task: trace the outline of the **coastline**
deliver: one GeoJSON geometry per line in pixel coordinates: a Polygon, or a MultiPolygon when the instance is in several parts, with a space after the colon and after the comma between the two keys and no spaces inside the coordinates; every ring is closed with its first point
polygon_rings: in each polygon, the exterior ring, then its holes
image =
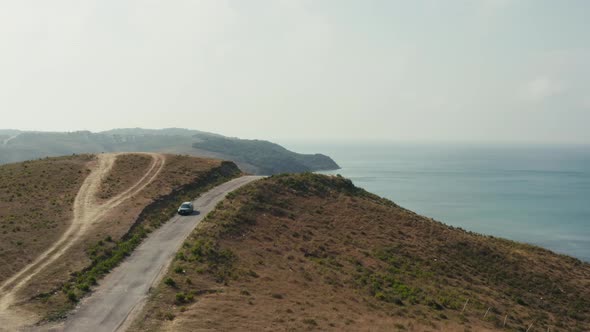
{"type": "Polygon", "coordinates": [[[474,232],[531,244],[590,262],[590,209],[583,199],[590,196],[590,148],[577,146],[520,146],[513,148],[507,146],[469,145],[417,145],[413,144],[371,145],[337,145],[323,144],[301,145],[291,143],[284,145],[303,153],[313,150],[320,150],[331,156],[342,168],[338,170],[317,172],[325,174],[340,174],[350,179],[358,186],[391,200],[408,209],[455,227],[460,227],[474,232]]]}

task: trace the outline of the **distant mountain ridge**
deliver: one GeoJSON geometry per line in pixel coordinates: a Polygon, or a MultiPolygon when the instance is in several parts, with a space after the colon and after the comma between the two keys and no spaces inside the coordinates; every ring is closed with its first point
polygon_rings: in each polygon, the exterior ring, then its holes
{"type": "Polygon", "coordinates": [[[321,154],[301,154],[290,151],[275,143],[259,140],[245,140],[202,131],[179,128],[151,129],[135,128],[121,128],[95,133],[88,131],[62,132],[43,132],[10,130],[0,130],[0,164],[4,164],[48,157],[86,153],[115,152],[162,152],[219,158],[234,161],[246,172],[268,175],[289,172],[301,172],[338,169],[339,165],[329,157],[321,154]]]}
{"type": "Polygon", "coordinates": [[[202,131],[182,128],[171,128],[155,129],[133,128],[118,128],[105,131],[99,132],[100,134],[113,135],[120,135],[124,136],[129,135],[135,136],[142,135],[172,136],[186,136],[205,135],[210,136],[225,137],[222,135],[216,134],[202,131]]]}

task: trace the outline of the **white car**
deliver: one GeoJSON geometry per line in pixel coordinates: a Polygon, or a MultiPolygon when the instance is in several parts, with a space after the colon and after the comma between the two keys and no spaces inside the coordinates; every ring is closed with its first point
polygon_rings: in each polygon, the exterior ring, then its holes
{"type": "Polygon", "coordinates": [[[194,211],[194,207],[192,203],[190,202],[185,202],[183,203],[182,203],[178,210],[178,214],[183,215],[189,215],[193,213],[194,211]]]}

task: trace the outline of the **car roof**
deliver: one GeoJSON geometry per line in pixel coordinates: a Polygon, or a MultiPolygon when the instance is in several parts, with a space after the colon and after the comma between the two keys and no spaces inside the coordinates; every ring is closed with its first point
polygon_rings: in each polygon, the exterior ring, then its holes
{"type": "Polygon", "coordinates": [[[183,202],[182,205],[187,204],[193,205],[192,204],[192,202],[183,202]]]}

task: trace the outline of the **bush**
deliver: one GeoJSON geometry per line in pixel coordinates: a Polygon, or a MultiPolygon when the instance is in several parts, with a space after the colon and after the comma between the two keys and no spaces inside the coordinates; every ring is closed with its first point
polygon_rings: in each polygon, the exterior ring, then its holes
{"type": "Polygon", "coordinates": [[[72,302],[77,302],[78,300],[78,298],[75,292],[71,290],[67,293],[67,298],[72,302]]]}
{"type": "Polygon", "coordinates": [[[90,276],[88,279],[88,282],[89,284],[95,286],[93,285],[97,285],[97,281],[95,277],[94,276],[90,276]]]}
{"type": "Polygon", "coordinates": [[[178,304],[184,304],[193,301],[194,297],[191,293],[187,294],[182,292],[178,293],[177,293],[175,297],[175,303],[178,304]]]}
{"type": "Polygon", "coordinates": [[[186,303],[186,297],[184,293],[177,293],[175,297],[175,301],[177,304],[181,304],[186,303]]]}
{"type": "Polygon", "coordinates": [[[90,289],[89,285],[85,283],[82,283],[77,286],[80,290],[84,292],[88,292],[90,289]]]}
{"type": "Polygon", "coordinates": [[[165,284],[171,287],[176,288],[177,286],[176,282],[171,278],[169,277],[164,280],[164,282],[165,284]]]}

